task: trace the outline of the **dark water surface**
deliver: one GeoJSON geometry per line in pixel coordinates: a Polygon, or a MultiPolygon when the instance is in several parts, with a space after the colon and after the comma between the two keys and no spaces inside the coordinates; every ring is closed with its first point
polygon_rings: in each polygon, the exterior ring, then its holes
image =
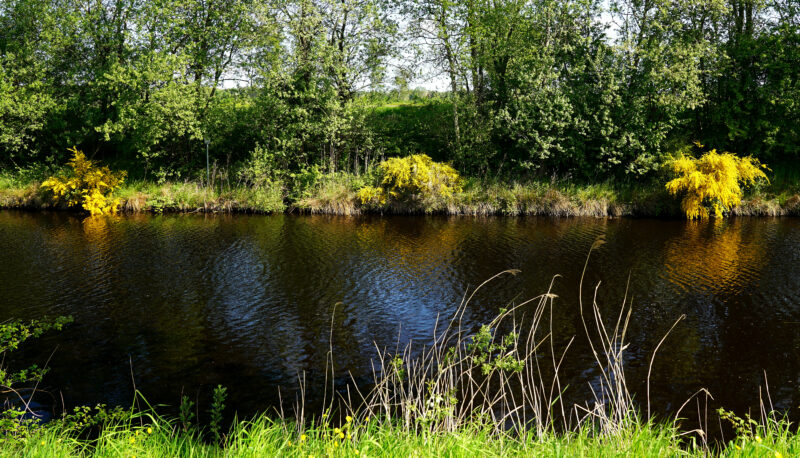
{"type": "Polygon", "coordinates": [[[662,412],[673,411],[699,388],[709,388],[717,404],[743,412],[757,406],[766,371],[774,407],[796,413],[800,402],[800,219],[739,218],[718,222],[639,220],[508,218],[266,216],[142,216],[84,219],[61,213],[0,212],[0,320],[71,314],[76,321],[63,332],[26,346],[18,358],[41,364],[55,351],[45,385],[68,405],[101,403],[129,405],[134,385],[153,402],[176,405],[182,393],[204,400],[217,383],[229,387],[229,405],[246,415],[278,405],[278,386],[289,399],[301,372],[306,371],[311,397],[322,383],[327,349],[333,345],[337,370],[367,381],[376,346],[393,348],[410,340],[429,341],[437,315],[451,315],[465,292],[503,269],[521,269],[521,275],[497,280],[468,307],[464,320],[475,325],[488,321],[502,306],[545,292],[556,273],[554,331],[560,345],[577,336],[561,373],[572,400],[585,400],[597,376],[578,314],[578,282],[589,248],[599,235],[608,242],[594,254],[588,268],[586,300],[601,279],[598,299],[602,309],[612,315],[618,309],[628,284],[634,308],[629,334],[627,377],[638,399],[643,399],[648,360],[659,340],[681,314],[687,314],[659,351],[652,377],[653,407],[662,412]]]}

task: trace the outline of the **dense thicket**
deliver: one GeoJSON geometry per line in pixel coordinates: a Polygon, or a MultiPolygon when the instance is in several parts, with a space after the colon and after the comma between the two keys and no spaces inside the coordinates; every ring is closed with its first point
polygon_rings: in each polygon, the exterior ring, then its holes
{"type": "Polygon", "coordinates": [[[0,2],[0,164],[8,168],[47,160],[64,163],[69,145],[148,178],[182,178],[205,166],[205,138],[215,163],[241,169],[241,179],[256,180],[300,174],[311,169],[361,172],[381,157],[424,152],[437,160],[449,160],[462,172],[483,176],[508,175],[635,179],[649,175],[667,155],[697,140],[717,148],[756,156],[770,163],[796,161],[800,152],[800,0],[406,0],[401,3],[373,0],[6,0],[0,2]],[[448,91],[434,94],[408,89],[421,72],[447,80],[448,91]]]}

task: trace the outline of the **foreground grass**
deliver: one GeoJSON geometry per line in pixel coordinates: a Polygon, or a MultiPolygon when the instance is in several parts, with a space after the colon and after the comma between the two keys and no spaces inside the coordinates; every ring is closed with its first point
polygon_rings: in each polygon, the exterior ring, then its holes
{"type": "MultiPolygon", "coordinates": [[[[365,185],[365,177],[342,173],[321,175],[312,186],[299,190],[280,182],[254,187],[235,184],[209,187],[193,181],[158,183],[140,180],[128,181],[115,193],[121,200],[121,211],[128,213],[151,212],[217,212],[276,213],[286,211],[343,215],[356,215],[366,213],[415,214],[538,216],[579,216],[602,217],[639,216],[673,217],[682,215],[678,200],[667,194],[663,186],[605,182],[601,183],[579,184],[563,181],[494,181],[466,179],[462,191],[449,198],[434,197],[408,204],[390,204],[376,208],[363,206],[356,196],[358,189],[365,185]]],[[[780,175],[771,186],[749,191],[741,205],[731,211],[737,216],[767,216],[800,215],[800,185],[794,181],[796,177],[780,175]]],[[[42,209],[52,206],[39,190],[40,178],[0,172],[0,208],[19,208],[42,209]]]]}
{"type": "Polygon", "coordinates": [[[184,432],[177,422],[148,414],[136,416],[128,422],[106,426],[95,439],[81,439],[76,430],[65,429],[57,423],[42,428],[26,439],[7,441],[0,445],[0,456],[52,457],[56,456],[139,457],[189,456],[196,457],[245,457],[268,456],[318,457],[331,456],[351,457],[470,456],[517,456],[610,457],[614,456],[653,457],[674,456],[787,457],[800,455],[800,434],[786,422],[772,421],[719,447],[705,447],[690,436],[682,436],[672,426],[635,423],[613,434],[595,434],[587,427],[578,432],[523,436],[497,435],[477,426],[446,433],[410,430],[390,422],[371,421],[344,423],[337,427],[323,424],[299,431],[295,424],[262,416],[252,421],[238,423],[217,441],[210,439],[204,441],[197,432],[184,432]]]}

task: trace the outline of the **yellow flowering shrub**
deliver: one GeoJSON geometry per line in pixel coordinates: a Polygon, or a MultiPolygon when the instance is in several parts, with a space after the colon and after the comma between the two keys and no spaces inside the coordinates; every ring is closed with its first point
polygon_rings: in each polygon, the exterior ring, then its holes
{"type": "Polygon", "coordinates": [[[112,198],[111,194],[122,185],[126,172],[113,172],[106,166],[99,167],[96,162],[88,159],[82,152],[74,147],[68,150],[74,154],[69,163],[72,172],[62,175],[53,176],[44,181],[41,186],[43,190],[50,192],[56,202],[64,202],[71,207],[79,206],[93,215],[117,213],[120,202],[118,198],[112,198]]]}
{"type": "Polygon", "coordinates": [[[366,186],[358,190],[357,195],[362,204],[384,205],[386,202],[386,194],[382,188],[370,186],[366,186]]]}
{"type": "Polygon", "coordinates": [[[723,213],[741,202],[742,194],[742,184],[751,185],[762,180],[768,181],[763,169],[767,168],[756,159],[751,157],[739,157],[727,152],[719,153],[714,149],[697,158],[682,156],[669,162],[668,166],[677,177],[667,183],[666,188],[671,195],[684,195],[680,206],[689,219],[709,217],[709,208],[713,210],[715,217],[722,217],[723,213]]]}
{"type": "Polygon", "coordinates": [[[398,158],[389,158],[378,165],[380,180],[379,187],[366,186],[358,191],[358,196],[363,204],[385,204],[387,200],[406,201],[410,199],[424,199],[434,197],[448,198],[461,189],[461,180],[458,172],[449,165],[433,161],[429,156],[421,154],[398,158]]]}

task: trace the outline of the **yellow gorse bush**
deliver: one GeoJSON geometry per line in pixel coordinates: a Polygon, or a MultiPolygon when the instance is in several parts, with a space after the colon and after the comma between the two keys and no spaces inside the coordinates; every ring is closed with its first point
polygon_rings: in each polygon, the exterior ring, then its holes
{"type": "Polygon", "coordinates": [[[379,187],[366,186],[358,191],[358,196],[363,204],[385,204],[388,199],[402,201],[414,198],[423,199],[434,197],[448,198],[461,189],[461,180],[457,171],[449,165],[433,161],[429,156],[421,154],[398,158],[390,158],[380,163],[378,167],[381,179],[379,187]]]}
{"type": "Polygon", "coordinates": [[[742,197],[742,184],[751,185],[762,180],[769,181],[763,170],[767,168],[756,159],[751,157],[738,157],[728,152],[719,153],[715,150],[710,150],[697,159],[690,157],[682,156],[668,163],[669,169],[678,176],[665,185],[671,195],[684,195],[680,206],[689,219],[709,217],[709,207],[713,210],[715,217],[722,217],[724,212],[739,204],[742,197]]]}
{"type": "Polygon", "coordinates": [[[117,213],[120,202],[118,198],[112,198],[111,194],[122,185],[126,172],[113,172],[106,166],[99,167],[96,162],[88,159],[82,152],[74,147],[68,150],[74,154],[68,163],[72,171],[65,175],[59,175],[51,177],[44,181],[41,186],[45,190],[51,192],[56,202],[64,202],[71,207],[80,206],[92,215],[117,213]]]}

